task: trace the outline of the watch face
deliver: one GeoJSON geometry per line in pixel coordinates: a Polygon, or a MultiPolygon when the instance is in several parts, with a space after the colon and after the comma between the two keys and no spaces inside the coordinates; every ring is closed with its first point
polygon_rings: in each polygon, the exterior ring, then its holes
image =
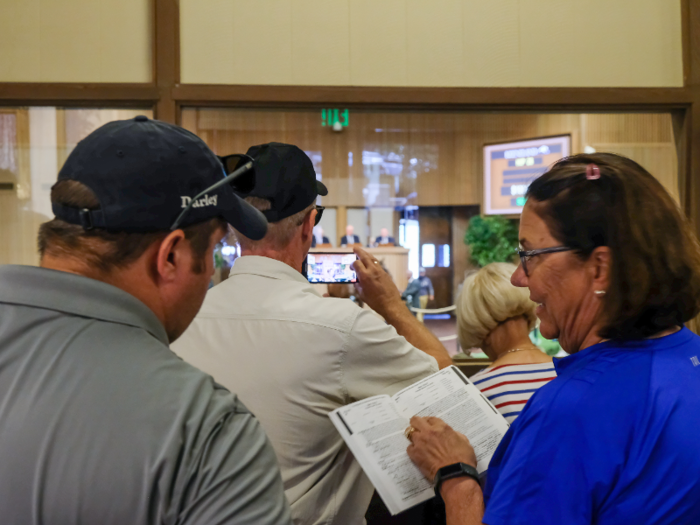
{"type": "Polygon", "coordinates": [[[479,479],[478,472],[474,467],[464,463],[457,463],[443,467],[438,470],[438,479],[443,480],[450,479],[454,477],[465,476],[471,477],[477,480],[479,479]]]}
{"type": "Polygon", "coordinates": [[[458,463],[443,467],[439,470],[443,478],[455,474],[463,472],[462,463],[458,463]]]}

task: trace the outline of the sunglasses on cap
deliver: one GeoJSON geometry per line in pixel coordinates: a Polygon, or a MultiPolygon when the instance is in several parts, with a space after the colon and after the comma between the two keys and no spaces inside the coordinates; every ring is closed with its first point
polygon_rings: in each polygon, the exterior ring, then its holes
{"type": "Polygon", "coordinates": [[[193,206],[200,198],[224,185],[229,184],[236,191],[242,193],[248,193],[255,187],[255,175],[252,170],[254,161],[251,157],[245,154],[232,154],[224,157],[217,156],[222,165],[225,176],[224,178],[192,197],[189,203],[182,211],[170,227],[171,232],[178,229],[193,206]]]}

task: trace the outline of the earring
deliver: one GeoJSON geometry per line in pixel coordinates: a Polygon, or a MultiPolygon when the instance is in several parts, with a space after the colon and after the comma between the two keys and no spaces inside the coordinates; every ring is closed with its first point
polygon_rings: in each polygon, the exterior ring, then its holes
{"type": "Polygon", "coordinates": [[[606,294],[606,291],[604,290],[596,290],[593,292],[597,295],[602,296],[606,294]]]}

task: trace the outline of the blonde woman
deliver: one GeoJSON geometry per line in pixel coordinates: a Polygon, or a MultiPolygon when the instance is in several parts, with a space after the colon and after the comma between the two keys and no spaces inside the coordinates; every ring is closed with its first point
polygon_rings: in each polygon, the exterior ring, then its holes
{"type": "Polygon", "coordinates": [[[530,300],[527,289],[514,287],[509,280],[515,271],[517,266],[507,263],[492,263],[466,277],[457,304],[458,337],[462,348],[480,347],[493,362],[491,366],[471,377],[472,382],[476,385],[510,423],[517,417],[531,396],[537,389],[556,377],[552,359],[531,342],[528,334],[536,326],[535,303],[530,300]]]}

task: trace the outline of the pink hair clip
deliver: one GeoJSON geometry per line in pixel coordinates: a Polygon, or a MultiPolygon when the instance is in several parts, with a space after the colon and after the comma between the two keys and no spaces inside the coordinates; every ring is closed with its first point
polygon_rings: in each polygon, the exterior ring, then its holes
{"type": "Polygon", "coordinates": [[[587,165],[586,170],[586,179],[589,180],[596,180],[600,179],[600,171],[599,167],[595,164],[592,163],[587,165]]]}

